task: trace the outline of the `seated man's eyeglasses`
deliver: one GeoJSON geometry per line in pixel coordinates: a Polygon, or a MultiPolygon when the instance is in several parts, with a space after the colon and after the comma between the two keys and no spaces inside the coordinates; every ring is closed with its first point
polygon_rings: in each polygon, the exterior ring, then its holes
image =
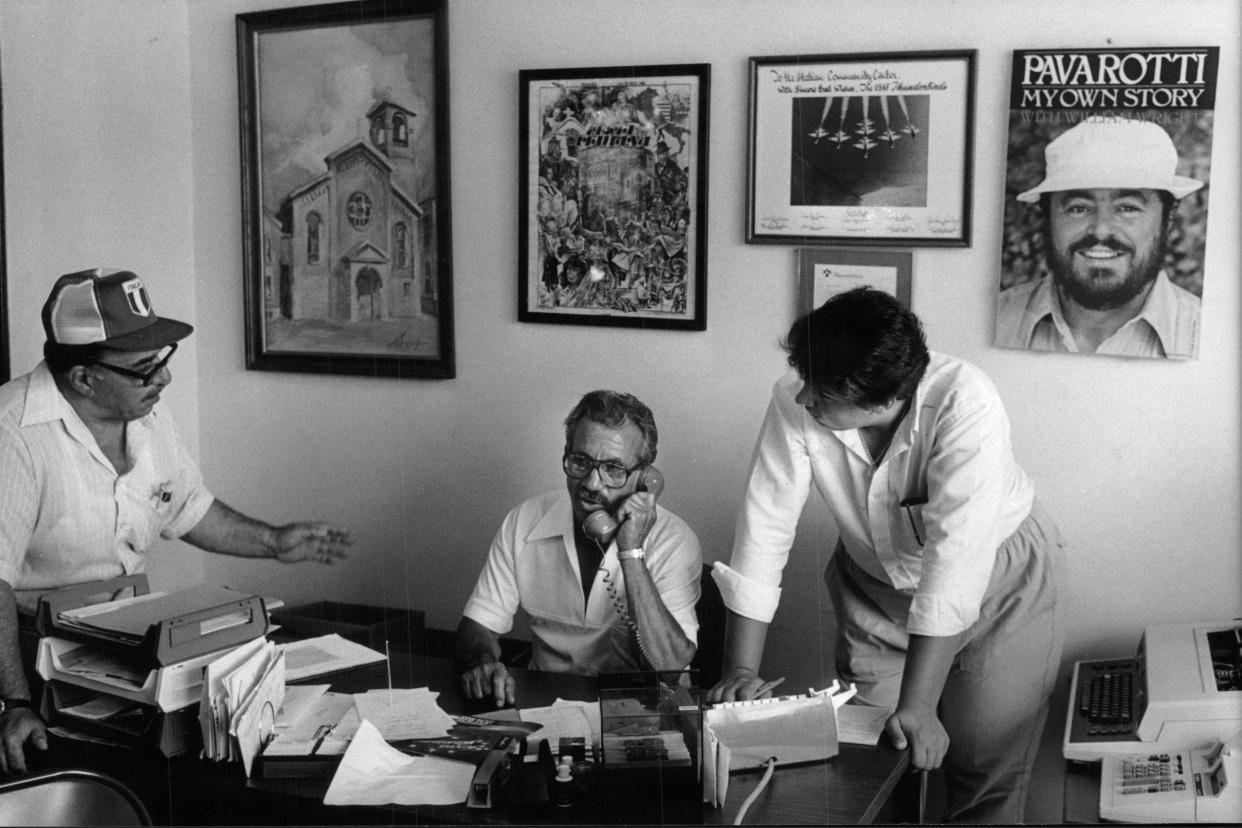
{"type": "Polygon", "coordinates": [[[163,354],[151,368],[145,371],[140,371],[130,368],[97,361],[92,364],[102,367],[119,374],[140,380],[143,387],[149,386],[158,374],[162,371],[177,349],[178,343],[172,343],[165,348],[163,354]]]}
{"type": "Polygon", "coordinates": [[[609,461],[598,461],[579,453],[566,453],[563,457],[563,470],[569,477],[577,479],[589,476],[592,470],[598,471],[601,479],[606,486],[613,487],[623,486],[630,474],[642,466],[641,463],[629,468],[609,461]]]}

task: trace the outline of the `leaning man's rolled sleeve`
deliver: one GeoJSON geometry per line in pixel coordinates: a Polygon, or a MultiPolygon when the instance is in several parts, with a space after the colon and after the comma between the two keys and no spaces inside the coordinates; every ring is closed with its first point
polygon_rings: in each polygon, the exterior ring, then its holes
{"type": "Polygon", "coordinates": [[[714,562],[712,575],[720,590],[723,602],[728,609],[741,616],[766,623],[771,623],[779,603],[782,588],[760,582],[742,575],[722,562],[714,562]]]}

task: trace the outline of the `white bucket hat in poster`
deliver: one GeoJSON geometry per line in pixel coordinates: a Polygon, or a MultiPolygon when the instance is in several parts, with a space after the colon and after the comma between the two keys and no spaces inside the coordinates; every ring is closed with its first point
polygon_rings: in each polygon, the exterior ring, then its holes
{"type": "Polygon", "coordinates": [[[1167,132],[1154,122],[1111,117],[1088,118],[1049,142],[1045,150],[1046,164],[1045,179],[1035,187],[1019,194],[1017,200],[1028,203],[1035,202],[1043,192],[1085,189],[1143,189],[1166,190],[1177,200],[1201,188],[1204,182],[1176,174],[1178,153],[1167,132]]]}

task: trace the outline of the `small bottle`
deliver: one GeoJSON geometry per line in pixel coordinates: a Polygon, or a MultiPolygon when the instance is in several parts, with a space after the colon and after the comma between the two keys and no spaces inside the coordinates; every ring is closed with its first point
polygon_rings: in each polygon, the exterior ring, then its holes
{"type": "Polygon", "coordinates": [[[562,756],[560,765],[556,769],[554,801],[560,807],[571,807],[574,803],[573,789],[574,783],[572,772],[572,758],[568,756],[562,756]]]}

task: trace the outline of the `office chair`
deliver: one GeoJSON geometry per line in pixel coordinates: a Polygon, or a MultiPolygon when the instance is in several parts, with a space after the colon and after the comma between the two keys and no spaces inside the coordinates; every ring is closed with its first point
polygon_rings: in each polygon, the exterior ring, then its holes
{"type": "Polygon", "coordinates": [[[0,782],[0,826],[54,826],[77,825],[106,826],[149,826],[153,823],[145,806],[131,790],[116,779],[93,771],[65,769],[36,773],[0,782]]]}
{"type": "Polygon", "coordinates": [[[689,667],[698,671],[697,684],[705,690],[712,687],[720,680],[722,672],[725,629],[725,607],[717,585],[711,575],[712,566],[706,563],[702,568],[700,583],[701,594],[695,608],[699,624],[698,647],[689,667]]]}

